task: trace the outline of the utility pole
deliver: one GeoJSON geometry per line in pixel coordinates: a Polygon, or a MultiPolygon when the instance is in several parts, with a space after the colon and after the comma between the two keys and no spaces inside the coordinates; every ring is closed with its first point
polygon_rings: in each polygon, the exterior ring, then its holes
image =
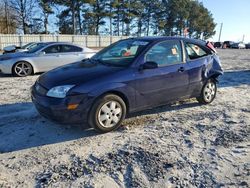
{"type": "Polygon", "coordinates": [[[219,43],[221,40],[221,32],[222,34],[223,23],[221,23],[219,36],[219,41],[218,39],[219,43]]]}

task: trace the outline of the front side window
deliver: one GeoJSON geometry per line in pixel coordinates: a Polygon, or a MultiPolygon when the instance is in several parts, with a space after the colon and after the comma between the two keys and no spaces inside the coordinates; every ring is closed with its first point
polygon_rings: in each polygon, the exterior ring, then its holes
{"type": "Polygon", "coordinates": [[[29,43],[21,47],[21,49],[25,49],[34,44],[35,43],[29,43]]]}
{"type": "Polygon", "coordinates": [[[35,53],[42,49],[46,46],[48,45],[45,43],[39,43],[41,44],[37,45],[34,47],[28,50],[28,53],[35,53]]]}
{"type": "Polygon", "coordinates": [[[116,66],[127,66],[131,64],[137,56],[138,55],[142,52],[143,48],[144,50],[149,43],[149,42],[141,40],[127,39],[129,40],[124,40],[116,43],[107,48],[106,48],[98,53],[94,56],[93,55],[92,59],[98,60],[104,64],[116,66]]]}
{"type": "Polygon", "coordinates": [[[192,60],[192,59],[196,59],[207,55],[207,52],[197,45],[195,44],[190,43],[186,43],[186,50],[189,58],[192,60]]]}
{"type": "Polygon", "coordinates": [[[180,41],[163,41],[165,42],[161,42],[152,47],[147,53],[145,57],[145,61],[152,61],[158,64],[158,66],[165,66],[182,63],[182,52],[181,45],[180,41]]]}

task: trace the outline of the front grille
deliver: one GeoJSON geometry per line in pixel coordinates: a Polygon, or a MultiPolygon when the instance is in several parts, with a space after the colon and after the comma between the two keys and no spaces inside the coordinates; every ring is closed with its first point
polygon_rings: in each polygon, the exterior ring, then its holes
{"type": "Polygon", "coordinates": [[[34,88],[37,94],[44,96],[47,94],[48,90],[42,86],[38,83],[36,81],[34,88]]]}

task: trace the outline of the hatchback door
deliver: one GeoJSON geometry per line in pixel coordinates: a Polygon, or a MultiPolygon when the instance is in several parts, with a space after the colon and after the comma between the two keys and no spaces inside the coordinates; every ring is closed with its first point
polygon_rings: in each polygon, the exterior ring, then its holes
{"type": "Polygon", "coordinates": [[[189,82],[188,73],[189,66],[184,62],[182,44],[179,40],[169,40],[160,42],[155,45],[149,50],[145,56],[144,62],[154,62],[158,64],[158,68],[152,69],[145,69],[136,73],[137,84],[136,87],[138,92],[136,96],[138,105],[142,107],[142,108],[150,106],[158,106],[183,97],[186,96],[187,91],[189,82]]]}

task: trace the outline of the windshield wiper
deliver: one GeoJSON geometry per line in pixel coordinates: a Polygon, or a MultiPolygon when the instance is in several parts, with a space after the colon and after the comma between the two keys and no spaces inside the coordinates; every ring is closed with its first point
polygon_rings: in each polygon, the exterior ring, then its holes
{"type": "Polygon", "coordinates": [[[93,61],[96,63],[97,63],[107,66],[113,66],[109,63],[107,63],[99,59],[92,59],[91,57],[90,61],[94,62],[93,61]]]}
{"type": "Polygon", "coordinates": [[[84,63],[85,62],[89,62],[93,64],[96,64],[98,62],[96,61],[95,60],[90,58],[87,58],[80,61],[84,63]]]}

